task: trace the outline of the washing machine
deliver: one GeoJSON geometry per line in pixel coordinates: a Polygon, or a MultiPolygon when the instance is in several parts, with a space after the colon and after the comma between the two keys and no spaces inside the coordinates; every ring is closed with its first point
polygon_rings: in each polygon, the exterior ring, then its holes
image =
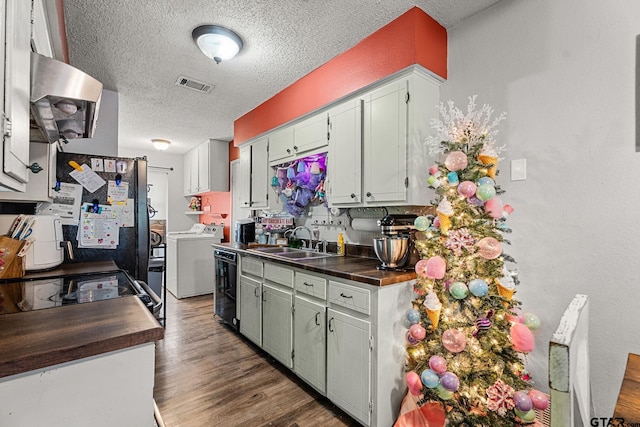
{"type": "Polygon", "coordinates": [[[215,285],[214,264],[211,244],[221,242],[223,238],[223,224],[218,225],[214,224],[207,225],[201,224],[195,224],[190,230],[181,232],[169,232],[166,236],[166,251],[165,255],[166,265],[166,289],[177,298],[182,298],[213,293],[215,285]]]}

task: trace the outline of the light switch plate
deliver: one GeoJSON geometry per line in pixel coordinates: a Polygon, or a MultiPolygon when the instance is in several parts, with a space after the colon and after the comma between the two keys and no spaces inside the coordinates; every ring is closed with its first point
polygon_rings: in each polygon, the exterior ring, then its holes
{"type": "Polygon", "coordinates": [[[511,160],[511,180],[514,181],[522,180],[526,180],[526,159],[517,159],[515,160],[511,160]]]}

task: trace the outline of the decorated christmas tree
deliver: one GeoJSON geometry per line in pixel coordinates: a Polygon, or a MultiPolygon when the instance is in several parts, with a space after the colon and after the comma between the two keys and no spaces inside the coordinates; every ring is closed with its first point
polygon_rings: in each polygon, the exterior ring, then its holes
{"type": "Polygon", "coordinates": [[[533,384],[524,367],[524,355],[534,350],[532,331],[540,325],[539,319],[533,314],[522,315],[519,301],[513,298],[518,279],[516,270],[511,267],[516,261],[503,250],[509,243],[505,236],[511,231],[505,221],[514,208],[502,201],[503,190],[496,184],[499,157],[506,147],[496,145],[497,126],[505,119],[505,113],[492,119],[493,109],[487,105],[476,109],[475,97],[470,97],[466,113],[455,107],[452,102],[440,106],[440,118],[432,123],[437,135],[427,141],[431,156],[442,161],[430,168],[429,186],[435,189],[437,199],[432,203],[438,215],[417,217],[415,224],[420,233],[415,245],[421,256],[415,267],[417,279],[412,307],[407,310],[407,383],[410,393],[416,397],[418,406],[438,402],[443,408],[449,426],[515,426],[534,422],[537,409],[545,409],[549,403],[546,395],[532,388],[533,384]]]}

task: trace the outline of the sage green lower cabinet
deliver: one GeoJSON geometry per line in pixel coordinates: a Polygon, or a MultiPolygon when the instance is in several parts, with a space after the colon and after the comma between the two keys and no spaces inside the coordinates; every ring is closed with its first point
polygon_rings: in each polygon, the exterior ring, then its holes
{"type": "Polygon", "coordinates": [[[240,286],[239,306],[240,320],[240,332],[263,349],[364,426],[369,427],[387,427],[393,425],[407,388],[404,383],[405,341],[406,328],[403,323],[403,317],[413,298],[413,281],[383,286],[376,286],[298,268],[272,261],[264,261],[258,257],[243,255],[239,266],[240,286]]]}
{"type": "Polygon", "coordinates": [[[293,335],[293,315],[292,311],[293,303],[293,298],[291,290],[286,290],[280,289],[267,283],[263,283],[262,300],[262,348],[289,369],[293,369],[293,357],[292,353],[293,345],[292,341],[293,335]]]}
{"type": "Polygon", "coordinates": [[[371,350],[370,346],[371,332],[371,322],[332,309],[328,309],[327,318],[327,397],[338,406],[365,425],[370,425],[371,382],[371,350]]]}
{"type": "Polygon", "coordinates": [[[240,305],[241,309],[240,330],[241,333],[256,344],[262,346],[262,306],[261,302],[262,286],[261,281],[242,275],[240,277],[240,305]]]}
{"type": "Polygon", "coordinates": [[[305,297],[296,295],[294,302],[295,309],[294,320],[294,351],[295,357],[294,370],[296,374],[323,394],[326,394],[326,304],[315,302],[305,297]]]}

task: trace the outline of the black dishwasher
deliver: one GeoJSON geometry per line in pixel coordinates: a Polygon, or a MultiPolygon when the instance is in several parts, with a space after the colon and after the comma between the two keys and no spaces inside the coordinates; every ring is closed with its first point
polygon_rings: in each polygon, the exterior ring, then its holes
{"type": "Polygon", "coordinates": [[[234,329],[239,330],[239,320],[236,316],[237,274],[237,253],[220,249],[214,249],[215,275],[214,312],[217,316],[234,329]]]}

